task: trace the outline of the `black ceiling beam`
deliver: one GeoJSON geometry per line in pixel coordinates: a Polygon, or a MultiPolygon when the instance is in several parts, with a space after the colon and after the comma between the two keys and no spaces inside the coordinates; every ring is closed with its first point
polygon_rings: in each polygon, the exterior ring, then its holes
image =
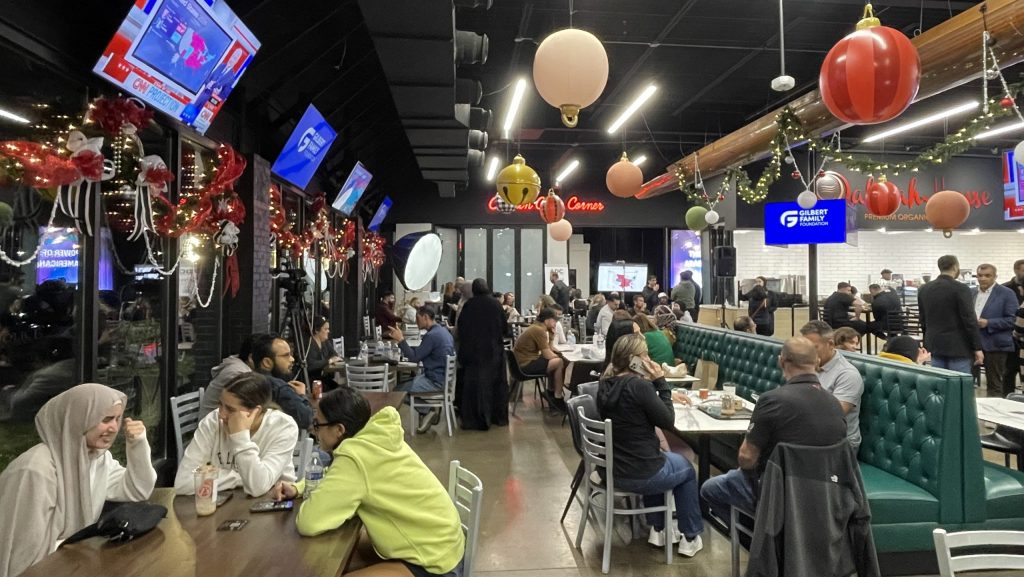
{"type": "MultiPolygon", "coordinates": [[[[763,52],[777,52],[780,48],[766,46],[758,47],[746,45],[726,44],[701,44],[679,43],[658,43],[657,48],[671,48],[694,49],[746,51],[755,50],[760,50],[763,52]]],[[[787,46],[785,52],[817,54],[826,54],[829,49],[825,48],[795,48],[787,46]]],[[[601,43],[608,45],[620,45],[643,46],[653,47],[651,42],[631,41],[609,41],[605,40],[601,43]]]]}
{"type": "Polygon", "coordinates": [[[325,115],[325,119],[329,122],[336,117],[339,112],[343,112],[346,105],[373,85],[378,79],[383,77],[383,71],[378,71],[372,78],[363,82],[361,87],[357,90],[349,94],[349,96],[342,102],[333,108],[325,115]]]}
{"type": "MultiPolygon", "coordinates": [[[[952,9],[955,13],[976,6],[977,2],[963,1],[932,0],[885,0],[884,5],[879,8],[906,8],[947,11],[952,9]]],[[[808,4],[829,4],[852,5],[863,5],[865,0],[811,0],[804,2],[808,4]]]]}
{"type": "MultiPolygon", "coordinates": [[[[531,1],[524,4],[517,32],[515,38],[522,38],[528,29],[533,13],[534,5],[531,1]]],[[[510,59],[507,78],[508,77],[510,86],[515,81],[511,79],[516,73],[517,68],[522,49],[521,50],[522,42],[516,41],[514,44],[512,55],[510,59]]]]}
{"type": "Polygon", "coordinates": [[[292,47],[301,44],[306,37],[325,24],[329,22],[340,12],[353,2],[350,1],[345,2],[341,2],[332,10],[327,14],[323,16],[313,25],[305,28],[297,34],[289,41],[279,46],[273,52],[267,52],[265,48],[260,54],[264,57],[254,64],[249,72],[254,73],[257,71],[261,71],[272,61],[277,57],[286,52],[292,47]]]}
{"type": "MultiPolygon", "coordinates": [[[[672,112],[672,116],[677,116],[690,106],[731,76],[738,70],[755,58],[764,52],[764,47],[775,43],[779,37],[779,33],[775,32],[761,47],[752,50],[741,58],[723,73],[718,75],[714,80],[708,83],[700,90],[672,112]]],[[[788,31],[803,21],[804,17],[798,17],[786,23],[784,30],[788,31]]]]}
{"type": "MultiPolygon", "coordinates": [[[[634,60],[632,65],[626,72],[613,90],[603,100],[611,103],[627,86],[632,87],[631,82],[634,76],[653,53],[657,45],[667,37],[690,10],[697,4],[699,0],[688,0],[673,16],[665,25],[652,42],[638,58],[634,60]]],[[[600,111],[592,121],[596,123],[604,114],[600,111]]]]}

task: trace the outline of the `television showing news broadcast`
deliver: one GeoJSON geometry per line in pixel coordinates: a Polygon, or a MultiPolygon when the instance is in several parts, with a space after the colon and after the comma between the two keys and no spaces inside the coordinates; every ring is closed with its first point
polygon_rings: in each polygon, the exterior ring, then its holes
{"type": "Polygon", "coordinates": [[[381,203],[367,228],[370,231],[378,232],[381,225],[385,219],[392,205],[392,199],[388,196],[386,196],[381,203]]]}
{"type": "Polygon", "coordinates": [[[372,174],[358,161],[347,178],[332,206],[336,210],[342,213],[346,216],[350,216],[353,212],[357,203],[368,186],[372,178],[372,174]]]}
{"type": "Polygon", "coordinates": [[[272,166],[271,171],[301,189],[305,189],[329,150],[337,135],[335,131],[314,106],[310,104],[294,129],[272,166]]]}
{"type": "Polygon", "coordinates": [[[1020,159],[1015,158],[1014,150],[1004,151],[1003,158],[1003,175],[1004,193],[1003,212],[1005,221],[1024,220],[1024,163],[1024,158],[1020,159]]]}
{"type": "Polygon", "coordinates": [[[597,290],[601,292],[607,292],[616,291],[621,293],[626,292],[641,292],[645,286],[648,273],[648,268],[646,264],[600,263],[598,267],[597,290]]]}
{"type": "Polygon", "coordinates": [[[136,0],[126,17],[94,67],[94,72],[157,109],[204,133],[208,128],[260,47],[260,43],[223,0],[136,0]]]}

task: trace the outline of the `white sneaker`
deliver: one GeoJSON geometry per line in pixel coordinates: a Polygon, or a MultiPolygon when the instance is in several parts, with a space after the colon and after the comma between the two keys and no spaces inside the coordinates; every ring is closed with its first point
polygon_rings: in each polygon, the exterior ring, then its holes
{"type": "Polygon", "coordinates": [[[681,555],[688,557],[692,557],[704,547],[700,535],[691,540],[682,539],[679,543],[677,551],[681,555]]]}
{"type": "MultiPolygon", "coordinates": [[[[656,547],[664,547],[665,543],[665,530],[657,531],[651,526],[649,536],[648,543],[656,547]]],[[[677,527],[673,526],[672,529],[672,542],[677,543],[682,540],[682,536],[677,527]]]]}

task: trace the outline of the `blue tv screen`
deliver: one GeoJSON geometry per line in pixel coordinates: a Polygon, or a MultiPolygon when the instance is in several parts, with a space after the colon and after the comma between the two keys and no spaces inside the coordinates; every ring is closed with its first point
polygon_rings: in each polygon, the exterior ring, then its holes
{"type": "Polygon", "coordinates": [[[804,209],[794,202],[769,203],[764,205],[764,216],[765,245],[813,244],[842,243],[847,241],[847,210],[845,198],[835,200],[818,200],[812,209],[804,209]]]}
{"type": "Polygon", "coordinates": [[[301,189],[305,189],[314,174],[326,155],[337,134],[312,103],[307,109],[271,168],[272,172],[301,189]]]}
{"type": "Polygon", "coordinates": [[[374,232],[379,231],[380,226],[385,219],[392,205],[392,199],[388,196],[386,196],[381,203],[376,212],[367,229],[374,232]]]}
{"type": "MultiPolygon", "coordinates": [[[[70,285],[77,285],[79,281],[79,241],[78,232],[73,228],[39,227],[39,238],[40,248],[38,258],[35,264],[37,285],[49,280],[62,280],[70,285]]],[[[101,246],[98,273],[99,290],[114,290],[110,230],[104,227],[101,231],[101,246]]]]}
{"type": "Polygon", "coordinates": [[[352,214],[356,205],[364,192],[372,178],[372,174],[358,161],[353,168],[332,205],[334,209],[348,216],[352,214]]]}

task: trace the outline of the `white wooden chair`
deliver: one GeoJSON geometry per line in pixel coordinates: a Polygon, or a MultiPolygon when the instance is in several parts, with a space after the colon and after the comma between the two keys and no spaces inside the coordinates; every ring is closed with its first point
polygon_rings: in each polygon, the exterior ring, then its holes
{"type": "Polygon", "coordinates": [[[468,577],[472,576],[472,567],[475,555],[479,528],[482,503],[483,484],[479,477],[467,469],[461,466],[457,459],[450,462],[450,469],[448,489],[449,495],[455,505],[460,517],[460,522],[466,535],[466,543],[464,557],[463,576],[468,577]]]}
{"type": "Polygon", "coordinates": [[[293,462],[295,469],[297,481],[304,479],[304,470],[310,459],[313,450],[313,439],[307,431],[300,431],[298,440],[293,453],[293,462]]]}
{"type": "Polygon", "coordinates": [[[335,351],[339,357],[344,358],[345,354],[345,339],[343,336],[332,339],[332,345],[335,351]]]}
{"type": "Polygon", "coordinates": [[[371,339],[373,335],[371,317],[369,316],[363,316],[363,340],[371,339]]]}
{"type": "Polygon", "coordinates": [[[967,554],[954,556],[952,550],[967,547],[1024,547],[1024,531],[969,531],[948,533],[943,529],[934,529],[933,536],[938,563],[940,577],[953,577],[962,572],[971,572],[993,570],[1014,569],[1024,571],[1024,554],[990,553],[967,554]]]}
{"type": "Polygon", "coordinates": [[[389,383],[388,364],[374,365],[357,365],[347,362],[345,368],[347,385],[361,392],[389,392],[389,383]]]}
{"type": "Polygon", "coordinates": [[[186,444],[184,435],[192,433],[197,429],[200,420],[200,412],[205,389],[201,387],[196,391],[182,395],[170,397],[172,423],[174,430],[178,463],[182,461],[186,444]]]}
{"type": "Polygon", "coordinates": [[[453,431],[455,427],[454,402],[457,363],[455,355],[446,356],[445,379],[444,387],[441,391],[431,392],[408,392],[412,425],[412,435],[416,436],[421,416],[416,408],[440,408],[444,415],[449,437],[453,436],[453,431]]]}

